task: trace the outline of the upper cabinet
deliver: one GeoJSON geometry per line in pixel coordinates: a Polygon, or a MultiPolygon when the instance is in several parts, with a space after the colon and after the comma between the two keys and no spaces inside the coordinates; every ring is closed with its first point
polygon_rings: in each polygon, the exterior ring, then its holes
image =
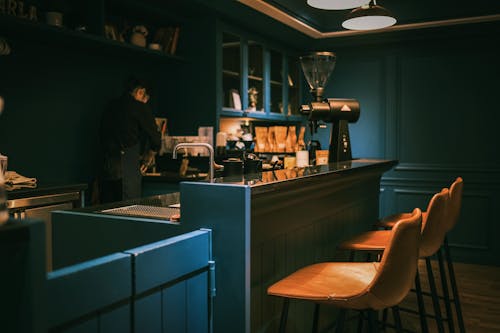
{"type": "Polygon", "coordinates": [[[220,48],[217,58],[220,78],[217,82],[219,94],[218,113],[219,117],[244,117],[254,119],[300,122],[305,118],[299,114],[301,79],[297,54],[268,42],[247,36],[220,23],[218,39],[220,48]]]}

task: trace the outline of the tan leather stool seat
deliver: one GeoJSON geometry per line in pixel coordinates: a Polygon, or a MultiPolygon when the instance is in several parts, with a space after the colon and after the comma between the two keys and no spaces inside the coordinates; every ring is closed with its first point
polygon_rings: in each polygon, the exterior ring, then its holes
{"type": "MultiPolygon", "coordinates": [[[[444,240],[447,226],[445,222],[447,204],[449,193],[448,189],[444,189],[439,193],[434,195],[429,204],[426,215],[422,214],[422,237],[419,250],[419,258],[425,258],[431,256],[439,249],[444,240]]],[[[390,238],[391,230],[378,230],[376,231],[370,231],[357,235],[350,239],[340,244],[338,248],[345,250],[370,251],[384,251],[390,238]]],[[[412,215],[408,213],[396,214],[404,217],[412,215]]]]}
{"type": "Polygon", "coordinates": [[[339,245],[338,248],[344,250],[351,250],[374,251],[383,251],[387,245],[391,237],[392,231],[390,230],[379,230],[377,231],[369,231],[355,236],[347,241],[344,242],[339,245]]]}
{"type": "Polygon", "coordinates": [[[370,304],[356,297],[363,293],[376,275],[379,263],[360,263],[338,262],[330,262],[328,263],[318,263],[299,270],[283,279],[268,289],[268,294],[282,297],[300,299],[305,299],[317,302],[326,302],[341,307],[361,309],[368,308],[370,304]]]}
{"type": "MultiPolygon", "coordinates": [[[[366,310],[374,311],[397,305],[406,295],[410,289],[417,270],[418,251],[421,235],[421,212],[418,208],[413,211],[409,218],[401,220],[392,231],[388,232],[390,236],[385,244],[386,248],[380,262],[329,262],[315,264],[302,268],[272,285],[268,289],[268,294],[286,299],[298,299],[311,301],[317,304],[329,304],[343,309],[366,310]]],[[[285,331],[287,307],[288,302],[285,300],[280,329],[281,333],[285,331]]],[[[315,324],[317,321],[317,312],[315,311],[315,324]]],[[[316,324],[312,327],[317,328],[316,324]]]]}
{"type": "MultiPolygon", "coordinates": [[[[389,229],[393,228],[396,223],[401,219],[410,217],[412,213],[397,213],[385,217],[383,218],[375,224],[376,227],[381,228],[389,229]]],[[[422,219],[426,219],[427,212],[423,211],[425,212],[422,212],[422,219]]]]}

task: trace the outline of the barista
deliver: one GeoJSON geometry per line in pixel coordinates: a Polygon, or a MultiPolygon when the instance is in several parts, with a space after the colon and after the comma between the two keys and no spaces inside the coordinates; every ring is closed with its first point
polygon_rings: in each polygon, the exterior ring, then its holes
{"type": "Polygon", "coordinates": [[[141,197],[142,184],[141,174],[152,162],[155,154],[160,149],[161,141],[161,135],[157,128],[153,114],[147,103],[149,98],[145,84],[136,78],[131,78],[127,81],[125,90],[121,97],[113,101],[102,115],[100,133],[101,146],[103,154],[103,165],[101,177],[101,185],[100,198],[103,203],[130,199],[141,197]]]}

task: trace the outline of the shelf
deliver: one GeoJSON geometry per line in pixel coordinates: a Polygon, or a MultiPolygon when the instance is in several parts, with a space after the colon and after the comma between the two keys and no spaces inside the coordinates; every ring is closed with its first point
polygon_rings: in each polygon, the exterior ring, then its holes
{"type": "MultiPolygon", "coordinates": [[[[261,77],[250,75],[248,75],[248,79],[251,80],[262,82],[263,80],[263,78],[261,77]]],[[[271,80],[269,80],[269,81],[271,85],[282,86],[282,83],[277,81],[271,80]]]]}
{"type": "Polygon", "coordinates": [[[248,118],[262,120],[276,121],[295,122],[300,122],[304,121],[304,117],[299,115],[285,116],[287,115],[272,113],[267,114],[262,111],[249,111],[237,110],[232,108],[228,108],[224,107],[221,111],[220,116],[227,117],[233,117],[248,118]]]}
{"type": "MultiPolygon", "coordinates": [[[[100,53],[107,52],[115,54],[135,56],[139,55],[160,61],[166,61],[183,62],[184,60],[180,56],[166,54],[159,51],[152,50],[121,42],[107,39],[101,36],[85,32],[74,31],[64,27],[58,27],[52,26],[42,23],[17,18],[12,16],[0,14],[0,29],[6,30],[1,34],[5,37],[14,40],[22,39],[30,41],[45,42],[59,45],[63,43],[87,50],[92,49],[100,53]]],[[[15,41],[10,41],[12,46],[15,41]]]]}
{"type": "MultiPolygon", "coordinates": [[[[238,77],[238,78],[240,77],[240,73],[228,70],[223,70],[223,74],[227,76],[238,77]]],[[[251,80],[262,82],[264,78],[260,77],[251,75],[248,75],[248,79],[251,80]]],[[[270,81],[271,85],[282,86],[282,83],[277,81],[271,80],[270,81]]]]}
{"type": "Polygon", "coordinates": [[[224,75],[233,77],[238,78],[240,77],[240,74],[237,72],[232,71],[228,70],[223,70],[223,73],[224,75]]]}

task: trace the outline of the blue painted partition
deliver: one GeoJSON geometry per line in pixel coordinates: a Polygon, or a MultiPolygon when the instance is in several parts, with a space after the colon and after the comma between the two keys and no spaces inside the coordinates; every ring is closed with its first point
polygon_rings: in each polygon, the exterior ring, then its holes
{"type": "Polygon", "coordinates": [[[143,333],[172,332],[208,332],[209,325],[208,306],[208,264],[211,259],[210,251],[211,246],[210,233],[206,231],[196,231],[126,251],[133,258],[134,274],[134,331],[143,333]]]}
{"type": "Polygon", "coordinates": [[[67,324],[79,319],[86,314],[98,312],[120,302],[126,302],[131,295],[132,285],[132,265],[130,255],[119,253],[114,254],[64,268],[48,273],[47,279],[48,297],[48,326],[52,328],[67,324]]]}
{"type": "Polygon", "coordinates": [[[210,332],[209,303],[209,263],[211,259],[211,230],[198,230],[160,241],[74,265],[49,273],[47,283],[48,326],[50,332],[83,332],[87,333],[122,332],[180,332],[210,332]]]}

